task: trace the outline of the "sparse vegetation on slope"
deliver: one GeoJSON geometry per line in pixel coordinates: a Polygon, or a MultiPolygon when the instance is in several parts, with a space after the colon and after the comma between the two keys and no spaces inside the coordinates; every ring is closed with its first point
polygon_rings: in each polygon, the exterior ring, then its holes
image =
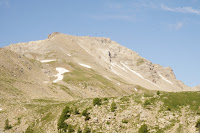
{"type": "MultiPolygon", "coordinates": [[[[169,132],[173,130],[177,131],[182,131],[182,127],[190,128],[192,124],[198,128],[198,122],[196,123],[190,118],[196,117],[200,118],[196,113],[193,107],[192,108],[187,105],[191,102],[197,102],[198,98],[190,99],[191,92],[170,93],[164,92],[160,93],[160,95],[157,95],[157,92],[151,93],[144,93],[146,94],[141,93],[141,94],[138,93],[128,96],[112,98],[106,98],[107,103],[105,105],[103,99],[101,106],[94,106],[94,99],[87,99],[69,103],[68,105],[77,108],[82,111],[83,118],[79,115],[71,115],[69,121],[67,120],[66,122],[72,125],[74,130],[78,132],[79,127],[83,127],[81,129],[85,129],[84,127],[87,127],[91,129],[91,131],[104,132],[112,132],[110,131],[124,132],[129,131],[143,133],[151,132],[155,132],[160,133],[169,132]],[[182,106],[171,106],[171,102],[178,99],[173,96],[176,94],[182,96],[189,99],[185,105],[185,100],[177,102],[182,106]],[[181,114],[187,111],[187,115],[183,115],[181,114]],[[188,121],[183,121],[182,117],[184,117],[188,121]],[[169,101],[164,101],[170,98],[174,98],[169,101]],[[180,121],[186,124],[179,125],[180,121]],[[88,115],[90,119],[85,120],[88,115]],[[171,110],[167,110],[167,107],[171,108],[171,110]],[[139,99],[143,102],[138,102],[139,99]],[[83,106],[78,106],[81,104],[83,106]]],[[[197,97],[200,92],[194,92],[197,97]]],[[[192,130],[197,130],[195,129],[189,129],[192,130]]]]}

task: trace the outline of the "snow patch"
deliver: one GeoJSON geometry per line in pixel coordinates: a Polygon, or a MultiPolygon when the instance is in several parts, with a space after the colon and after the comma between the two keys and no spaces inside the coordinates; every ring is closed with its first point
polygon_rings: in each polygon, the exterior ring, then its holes
{"type": "Polygon", "coordinates": [[[124,63],[120,63],[124,66],[130,71],[136,75],[143,79],[156,86],[159,88],[161,88],[156,84],[154,83],[149,80],[144,78],[143,76],[131,69],[126,65],[124,63]]]}
{"type": "Polygon", "coordinates": [[[139,91],[135,88],[134,87],[135,91],[139,91]]]}
{"type": "Polygon", "coordinates": [[[116,83],[119,85],[120,85],[120,83],[116,83]]]}
{"type": "Polygon", "coordinates": [[[73,56],[71,54],[67,54],[69,56],[73,56]]]}
{"type": "Polygon", "coordinates": [[[4,109],[0,108],[0,112],[1,111],[4,109]]]}
{"type": "Polygon", "coordinates": [[[84,64],[79,63],[79,65],[80,65],[87,68],[91,68],[91,66],[84,64]]]}
{"type": "Polygon", "coordinates": [[[159,73],[157,74],[165,81],[173,85],[173,83],[172,82],[168,80],[159,73]]]}
{"type": "Polygon", "coordinates": [[[109,80],[112,80],[106,76],[103,76],[109,80]]]}
{"type": "Polygon", "coordinates": [[[111,66],[111,71],[117,75],[120,76],[122,74],[120,74],[113,69],[112,68],[111,66]]]}
{"type": "Polygon", "coordinates": [[[59,73],[56,75],[54,76],[58,78],[52,82],[55,83],[63,79],[63,77],[65,76],[61,75],[67,72],[68,72],[70,71],[64,68],[58,67],[56,69],[59,73]]]}
{"type": "Polygon", "coordinates": [[[45,63],[55,61],[57,60],[53,59],[51,60],[42,60],[39,62],[45,63]]]}
{"type": "Polygon", "coordinates": [[[128,71],[123,67],[122,67],[117,64],[115,64],[116,66],[120,68],[126,72],[128,71]]]}

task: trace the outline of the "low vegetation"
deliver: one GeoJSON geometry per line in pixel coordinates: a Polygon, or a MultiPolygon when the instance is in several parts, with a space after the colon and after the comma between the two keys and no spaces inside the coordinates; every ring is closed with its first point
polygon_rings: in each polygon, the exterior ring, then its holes
{"type": "Polygon", "coordinates": [[[102,102],[100,98],[95,98],[93,99],[93,103],[94,107],[96,105],[101,105],[102,103],[100,102],[102,102]]]}
{"type": "Polygon", "coordinates": [[[9,124],[9,120],[7,118],[5,121],[5,125],[4,129],[7,130],[11,129],[13,127],[9,124]]]}
{"type": "MultiPolygon", "coordinates": [[[[198,111],[200,96],[199,92],[182,92],[176,93],[155,91],[154,93],[146,91],[145,93],[138,93],[130,95],[130,96],[106,98],[98,98],[81,100],[76,102],[70,102],[67,106],[63,112],[65,112],[65,116],[62,112],[59,122],[62,126],[61,125],[63,131],[71,132],[92,132],[94,127],[96,132],[108,132],[113,131],[126,132],[126,129],[133,128],[135,132],[142,133],[154,132],[159,133],[169,132],[176,127],[175,131],[180,132],[183,130],[182,126],[189,126],[187,125],[180,125],[179,123],[182,117],[181,111],[186,110],[190,112],[192,116],[197,115],[198,111]],[[153,119],[159,122],[160,118],[165,124],[161,123],[157,125],[145,125],[146,121],[151,121],[151,119],[143,120],[142,116],[142,112],[152,112],[157,109],[157,111],[153,119]],[[67,120],[69,118],[76,123],[68,123],[67,120]],[[121,122],[120,128],[115,125],[119,123],[120,118],[121,122]],[[136,111],[142,106],[141,112],[140,112],[136,111]],[[61,118],[64,116],[65,121],[61,118]],[[128,126],[133,125],[132,128],[128,126]],[[97,108],[93,106],[99,106],[97,108]],[[167,119],[171,116],[172,118],[167,119]],[[178,124],[179,126],[174,126],[178,124]]],[[[194,124],[199,131],[200,125],[200,120],[194,124]]],[[[153,123],[152,121],[147,123],[153,123]]],[[[149,113],[146,117],[148,118],[149,113]]]]}

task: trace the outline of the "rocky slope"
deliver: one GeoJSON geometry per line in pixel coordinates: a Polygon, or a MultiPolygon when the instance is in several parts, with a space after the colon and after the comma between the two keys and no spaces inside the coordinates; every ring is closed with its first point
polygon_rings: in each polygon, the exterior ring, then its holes
{"type": "MultiPolygon", "coordinates": [[[[133,94],[142,96],[147,90],[154,92],[158,90],[168,92],[192,91],[198,89],[186,86],[181,81],[177,80],[171,68],[169,67],[163,67],[157,64],[153,64],[135,52],[122,46],[108,38],[96,37],[78,37],[55,32],[49,35],[47,39],[44,40],[13,44],[3,48],[0,48],[0,132],[23,132],[31,128],[39,132],[57,132],[57,126],[61,111],[69,101],[73,101],[78,100],[84,102],[82,99],[99,97],[106,97],[111,100],[110,97],[114,97],[117,99],[133,94]],[[12,126],[12,130],[4,130],[6,118],[7,118],[12,126]]],[[[111,128],[118,128],[114,126],[111,128]]],[[[142,104],[136,106],[142,106],[142,104]]],[[[104,115],[106,112],[102,112],[104,115]]]]}
{"type": "Polygon", "coordinates": [[[96,37],[81,37],[73,36],[55,32],[55,33],[50,34],[46,40],[37,41],[25,43],[20,43],[11,45],[6,48],[11,50],[30,59],[39,60],[55,59],[58,64],[61,60],[74,62],[79,63],[87,64],[91,66],[94,70],[99,72],[102,75],[106,75],[105,72],[108,74],[107,77],[118,77],[123,79],[128,83],[133,84],[137,84],[146,88],[154,90],[173,91],[187,91],[193,89],[185,85],[180,81],[176,79],[172,69],[169,67],[165,68],[157,64],[153,64],[149,61],[140,56],[135,52],[129,49],[124,47],[113,41],[108,38],[96,37]]]}

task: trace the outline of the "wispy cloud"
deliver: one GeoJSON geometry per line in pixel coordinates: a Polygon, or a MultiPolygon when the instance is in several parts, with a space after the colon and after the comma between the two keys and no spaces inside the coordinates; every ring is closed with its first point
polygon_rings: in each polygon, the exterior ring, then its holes
{"type": "Polygon", "coordinates": [[[178,22],[174,24],[171,24],[169,25],[170,29],[177,30],[179,30],[183,27],[184,23],[182,22],[178,22]]]}
{"type": "Polygon", "coordinates": [[[129,15],[94,15],[96,16],[91,16],[91,18],[98,20],[111,20],[109,19],[116,20],[120,20],[133,21],[135,17],[132,15],[133,16],[129,15]]]}
{"type": "Polygon", "coordinates": [[[9,4],[9,0],[0,0],[0,7],[9,7],[10,5],[9,4]]]}
{"type": "Polygon", "coordinates": [[[161,8],[164,10],[174,12],[186,13],[190,13],[200,15],[200,10],[196,9],[194,9],[191,7],[183,7],[171,8],[167,6],[163,5],[161,5],[161,8]]]}
{"type": "Polygon", "coordinates": [[[124,7],[121,3],[106,3],[105,6],[111,9],[120,9],[124,7]]]}

